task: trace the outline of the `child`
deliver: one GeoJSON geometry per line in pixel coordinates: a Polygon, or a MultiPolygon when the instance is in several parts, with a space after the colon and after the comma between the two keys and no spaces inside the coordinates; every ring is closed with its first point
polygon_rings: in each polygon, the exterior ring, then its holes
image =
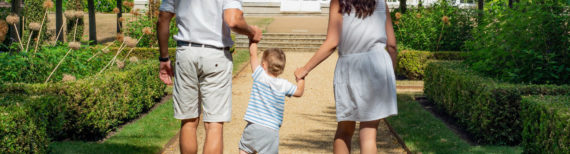
{"type": "Polygon", "coordinates": [[[282,74],[286,60],[285,55],[281,49],[273,48],[265,51],[262,58],[261,66],[257,57],[257,44],[253,42],[250,46],[250,51],[251,67],[254,71],[252,75],[254,81],[247,110],[244,118],[248,123],[244,130],[242,137],[239,143],[240,154],[256,153],[269,154],[277,154],[279,143],[279,129],[282,123],[284,107],[285,96],[289,96],[302,97],[304,89],[304,79],[297,80],[297,86],[284,79],[277,78],[278,75],[282,74]]]}

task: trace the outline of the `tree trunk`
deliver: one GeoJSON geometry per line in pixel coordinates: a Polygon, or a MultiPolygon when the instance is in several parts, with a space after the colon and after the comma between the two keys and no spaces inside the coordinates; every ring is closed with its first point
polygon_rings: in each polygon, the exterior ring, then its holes
{"type": "Polygon", "coordinates": [[[95,13],[94,0],[88,0],[88,4],[89,22],[89,36],[90,44],[97,44],[97,40],[96,25],[96,18],[95,13]]]}
{"type": "MultiPolygon", "coordinates": [[[[20,17],[20,21],[22,21],[21,12],[21,0],[12,0],[11,7],[11,9],[12,13],[16,14],[20,17]]],[[[10,34],[11,38],[10,39],[11,42],[16,42],[20,39],[16,38],[18,37],[16,33],[16,29],[13,29],[14,27],[13,25],[9,25],[10,29],[12,29],[10,34]]],[[[19,22],[16,26],[18,31],[21,32],[21,27],[19,22]]]]}
{"type": "Polygon", "coordinates": [[[483,17],[484,7],[484,0],[478,0],[479,17],[480,22],[481,21],[483,17]]]}
{"type": "Polygon", "coordinates": [[[513,2],[515,0],[509,0],[508,3],[509,8],[512,8],[513,2]]]}
{"type": "Polygon", "coordinates": [[[63,33],[61,29],[62,29],[63,25],[63,20],[62,1],[64,0],[56,0],[56,29],[55,36],[56,34],[58,38],[56,38],[57,41],[64,42],[64,35],[60,33],[63,33]]]}
{"type": "Polygon", "coordinates": [[[122,0],[117,0],[117,8],[119,9],[119,13],[117,15],[117,33],[121,33],[122,26],[122,22],[119,20],[122,16],[122,0]]]}
{"type": "Polygon", "coordinates": [[[400,6],[400,11],[401,13],[405,13],[407,8],[406,3],[407,0],[398,0],[400,1],[400,5],[399,8],[400,6]]]}

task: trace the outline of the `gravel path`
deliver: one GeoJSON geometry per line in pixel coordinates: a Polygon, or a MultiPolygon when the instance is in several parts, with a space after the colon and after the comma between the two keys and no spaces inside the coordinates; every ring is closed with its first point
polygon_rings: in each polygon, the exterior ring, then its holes
{"type": "MultiPolygon", "coordinates": [[[[284,118],[284,122],[280,131],[280,153],[332,153],[332,143],[336,127],[335,109],[332,84],[333,80],[333,72],[337,58],[336,53],[312,72],[307,78],[305,96],[298,98],[290,98],[286,100],[284,118]]],[[[249,98],[252,83],[250,66],[249,65],[233,79],[233,113],[232,122],[225,124],[224,131],[224,153],[238,153],[238,143],[246,123],[243,119],[249,98]]],[[[397,141],[396,137],[391,134],[385,123],[380,124],[377,139],[378,153],[405,153],[404,149],[397,141]]],[[[287,52],[287,64],[284,73],[281,77],[293,82],[294,78],[293,71],[305,63],[314,54],[311,52],[287,52]]],[[[177,135],[163,152],[168,154],[179,153],[177,135]]],[[[205,136],[203,128],[203,124],[201,124],[198,132],[199,142],[199,153],[201,153],[205,136]]],[[[353,140],[353,153],[359,153],[357,133],[355,133],[353,140]]]]}

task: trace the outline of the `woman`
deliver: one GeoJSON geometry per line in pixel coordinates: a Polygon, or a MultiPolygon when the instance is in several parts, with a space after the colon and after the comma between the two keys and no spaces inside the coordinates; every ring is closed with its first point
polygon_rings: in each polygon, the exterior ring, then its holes
{"type": "Polygon", "coordinates": [[[376,153],[376,139],[377,129],[380,119],[397,114],[395,76],[394,71],[397,53],[396,42],[389,10],[385,1],[381,0],[331,0],[329,23],[326,41],[304,67],[297,69],[295,76],[299,79],[303,78],[313,69],[332,54],[338,45],[339,57],[335,70],[334,87],[336,106],[336,112],[338,124],[334,142],[334,153],[350,153],[351,139],[355,129],[356,121],[360,122],[360,143],[361,153],[376,153]]]}

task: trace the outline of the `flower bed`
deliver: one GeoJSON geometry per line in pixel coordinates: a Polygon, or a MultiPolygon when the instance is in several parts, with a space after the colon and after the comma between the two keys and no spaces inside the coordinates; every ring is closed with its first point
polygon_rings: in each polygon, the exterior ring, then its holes
{"type": "Polygon", "coordinates": [[[522,123],[520,117],[521,106],[520,108],[521,96],[530,95],[549,95],[570,94],[570,86],[538,85],[528,85],[503,83],[491,78],[482,76],[478,73],[473,71],[467,66],[458,62],[430,62],[426,68],[425,77],[425,93],[430,100],[440,107],[451,116],[456,118],[458,124],[465,128],[474,138],[479,143],[487,144],[510,145],[515,145],[521,142],[522,123]]]}
{"type": "Polygon", "coordinates": [[[552,153],[570,153],[570,96],[532,96],[528,97],[524,97],[521,103],[522,109],[521,116],[523,124],[523,131],[522,135],[523,139],[523,145],[525,153],[541,153],[545,152],[552,153]]]}

